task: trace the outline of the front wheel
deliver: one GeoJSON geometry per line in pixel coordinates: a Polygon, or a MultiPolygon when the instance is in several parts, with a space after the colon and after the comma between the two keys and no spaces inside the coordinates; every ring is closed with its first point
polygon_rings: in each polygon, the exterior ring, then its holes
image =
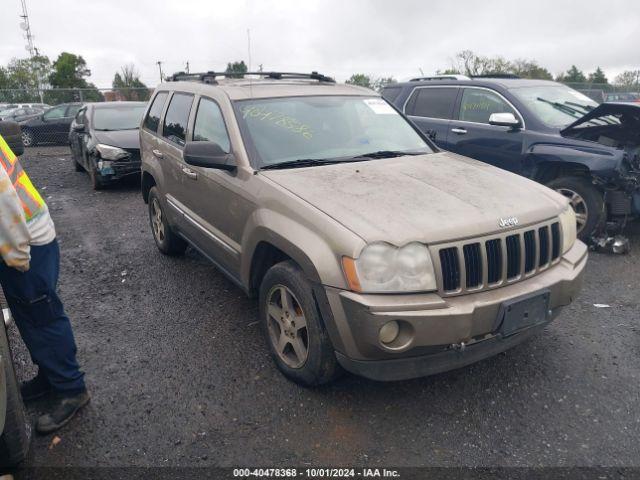
{"type": "Polygon", "coordinates": [[[286,261],[275,265],[268,270],[261,284],[259,300],[260,322],[274,362],[283,374],[292,380],[303,385],[310,386],[325,384],[337,378],[341,371],[337,361],[333,347],[325,328],[315,301],[310,284],[298,266],[293,261],[286,261]]]}
{"type": "Polygon", "coordinates": [[[563,177],[552,180],[547,186],[568,198],[576,216],[577,237],[584,241],[588,241],[593,235],[597,234],[604,222],[605,218],[604,198],[602,194],[588,178],[584,177],[563,177]]]}
{"type": "Polygon", "coordinates": [[[175,233],[169,224],[162,206],[159,196],[158,191],[156,187],[152,187],[149,193],[148,202],[150,223],[157,248],[165,255],[176,256],[183,254],[187,247],[187,243],[175,233]]]}

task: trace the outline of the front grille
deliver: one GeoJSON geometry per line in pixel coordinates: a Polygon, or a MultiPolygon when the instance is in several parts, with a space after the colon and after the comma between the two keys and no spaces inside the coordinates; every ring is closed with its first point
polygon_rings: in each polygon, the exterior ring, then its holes
{"type": "Polygon", "coordinates": [[[439,274],[439,283],[441,292],[449,295],[498,287],[537,274],[559,260],[562,242],[559,223],[555,222],[527,228],[497,236],[478,239],[433,247],[432,250],[436,250],[439,263],[436,268],[439,274]]]}
{"type": "Polygon", "coordinates": [[[460,286],[460,271],[457,248],[454,247],[440,250],[440,262],[442,266],[442,270],[443,274],[442,278],[443,282],[443,288],[447,291],[456,291],[460,286]]]}

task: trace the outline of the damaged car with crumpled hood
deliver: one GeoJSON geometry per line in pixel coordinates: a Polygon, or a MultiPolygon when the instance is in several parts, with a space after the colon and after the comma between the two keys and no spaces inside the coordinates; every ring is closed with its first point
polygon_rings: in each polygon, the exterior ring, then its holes
{"type": "Polygon", "coordinates": [[[512,75],[493,75],[474,77],[459,75],[444,75],[432,77],[423,77],[385,87],[382,94],[443,149],[479,160],[540,182],[568,197],[576,213],[578,237],[594,245],[601,245],[621,232],[629,219],[640,216],[640,105],[632,103],[597,103],[585,95],[567,86],[553,81],[522,79],[512,75]]]}

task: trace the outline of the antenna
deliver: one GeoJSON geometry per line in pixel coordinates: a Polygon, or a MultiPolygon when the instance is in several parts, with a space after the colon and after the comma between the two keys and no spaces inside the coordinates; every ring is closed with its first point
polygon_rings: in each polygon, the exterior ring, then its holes
{"type": "Polygon", "coordinates": [[[250,29],[247,29],[247,33],[248,57],[248,71],[251,71],[252,62],[251,59],[251,42],[250,29]]]}
{"type": "Polygon", "coordinates": [[[422,77],[423,77],[425,76],[423,70],[420,68],[418,68],[422,77]]]}
{"type": "Polygon", "coordinates": [[[164,78],[162,68],[162,63],[164,62],[159,60],[155,63],[157,64],[159,68],[160,80],[162,83],[164,80],[164,78]]]}

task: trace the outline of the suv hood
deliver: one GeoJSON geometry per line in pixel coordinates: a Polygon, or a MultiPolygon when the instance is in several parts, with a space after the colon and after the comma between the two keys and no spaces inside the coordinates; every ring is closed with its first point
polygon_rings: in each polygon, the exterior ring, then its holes
{"type": "Polygon", "coordinates": [[[640,118],[640,104],[634,103],[621,103],[612,102],[608,103],[603,103],[586,114],[560,131],[560,135],[570,135],[576,127],[588,121],[602,116],[628,114],[640,118]]]}
{"type": "Polygon", "coordinates": [[[517,217],[520,226],[540,222],[558,215],[567,206],[567,200],[553,191],[528,179],[474,160],[447,152],[433,154],[293,169],[264,171],[260,173],[309,203],[348,228],[367,242],[384,241],[400,246],[414,240],[432,244],[489,234],[500,230],[499,223],[501,218],[517,217]]]}

